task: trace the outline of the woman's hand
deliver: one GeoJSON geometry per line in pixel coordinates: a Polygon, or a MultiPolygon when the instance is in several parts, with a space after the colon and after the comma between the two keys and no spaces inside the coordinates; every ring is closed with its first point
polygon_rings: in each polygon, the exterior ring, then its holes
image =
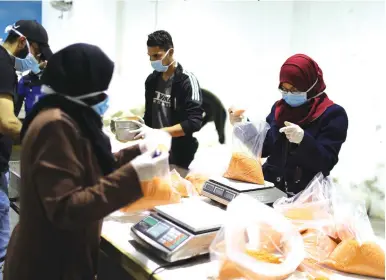
{"type": "Polygon", "coordinates": [[[233,125],[237,123],[242,122],[244,119],[244,115],[245,110],[240,110],[236,109],[233,107],[229,108],[228,110],[230,118],[230,123],[233,125]]]}
{"type": "Polygon", "coordinates": [[[151,131],[147,134],[145,139],[144,139],[139,143],[139,147],[141,151],[141,153],[145,153],[150,151],[161,150],[164,152],[169,152],[171,148],[171,138],[170,134],[162,130],[158,129],[151,129],[151,131]]]}
{"type": "Polygon", "coordinates": [[[281,133],[285,133],[286,136],[290,143],[300,144],[302,141],[304,137],[304,131],[301,127],[297,125],[286,121],[285,123],[284,121],[285,126],[278,131],[281,133]]]}

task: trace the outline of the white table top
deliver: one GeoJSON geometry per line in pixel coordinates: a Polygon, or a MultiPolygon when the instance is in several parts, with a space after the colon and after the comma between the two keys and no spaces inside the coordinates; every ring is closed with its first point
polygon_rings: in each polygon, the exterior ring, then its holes
{"type": "MultiPolygon", "coordinates": [[[[102,236],[115,247],[124,255],[128,256],[138,264],[142,266],[144,270],[150,274],[160,266],[161,261],[147,255],[142,251],[136,249],[133,245],[133,239],[130,234],[130,228],[149,213],[145,212],[137,214],[126,214],[119,212],[115,212],[104,220],[102,231],[102,236]]],[[[214,279],[218,271],[218,262],[200,258],[199,260],[192,260],[191,263],[173,268],[161,269],[157,274],[157,279],[194,279],[198,280],[203,279],[214,279]]],[[[332,279],[350,280],[355,279],[372,280],[377,278],[364,277],[353,275],[349,275],[340,273],[336,273],[332,279]]],[[[308,279],[299,272],[295,272],[289,279],[293,280],[308,279]]],[[[380,221],[379,226],[384,228],[384,221],[380,221]]]]}

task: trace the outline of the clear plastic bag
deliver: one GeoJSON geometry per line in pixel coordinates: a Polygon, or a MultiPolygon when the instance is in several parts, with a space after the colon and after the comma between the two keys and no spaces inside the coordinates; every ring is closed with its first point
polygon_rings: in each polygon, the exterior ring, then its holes
{"type": "Polygon", "coordinates": [[[187,197],[198,196],[198,193],[196,189],[193,184],[189,181],[181,177],[179,173],[174,169],[170,172],[170,173],[172,185],[178,191],[182,197],[187,197]]]}
{"type": "Polygon", "coordinates": [[[298,270],[306,273],[308,279],[330,279],[333,273],[331,270],[323,266],[322,262],[326,260],[335,249],[337,244],[331,237],[324,232],[319,230],[309,229],[302,233],[303,240],[305,253],[305,258],[299,267],[298,270]]]}
{"type": "MultiPolygon", "coordinates": [[[[334,186],[331,189],[331,197],[334,219],[337,235],[340,240],[347,240],[354,239],[361,243],[367,240],[374,239],[375,235],[368,216],[366,208],[365,201],[353,196],[342,188],[338,188],[334,186]]],[[[330,180],[326,180],[326,184],[334,185],[330,180]]]]}
{"type": "MultiPolygon", "coordinates": [[[[122,212],[134,212],[146,210],[150,210],[156,206],[168,204],[177,203],[181,201],[181,196],[177,189],[173,185],[170,173],[169,166],[169,161],[168,156],[164,158],[161,164],[158,164],[156,169],[153,168],[146,181],[144,180],[141,181],[141,188],[143,193],[143,197],[131,204],[121,209],[122,212]]],[[[171,142],[171,137],[166,132],[164,137],[157,137],[157,139],[150,139],[154,144],[158,144],[158,150],[162,150],[166,149],[168,150],[167,146],[169,146],[171,142]]]]}
{"type": "Polygon", "coordinates": [[[332,185],[331,190],[331,196],[335,225],[336,233],[339,243],[335,249],[323,263],[330,268],[344,272],[373,277],[385,278],[385,247],[375,235],[366,210],[365,201],[353,197],[350,193],[346,192],[341,188],[334,187],[331,181],[327,179],[326,183],[332,185]]]}
{"type": "Polygon", "coordinates": [[[312,275],[317,275],[321,272],[328,274],[328,268],[344,272],[375,277],[385,277],[385,253],[384,249],[377,240],[366,212],[365,202],[354,198],[342,188],[337,188],[329,178],[324,178],[322,174],[318,174],[304,191],[289,199],[280,199],[274,203],[274,208],[283,214],[293,222],[302,233],[306,255],[305,261],[300,265],[300,270],[305,271],[312,275]]]}
{"type": "Polygon", "coordinates": [[[301,236],[287,219],[275,210],[246,195],[239,195],[229,203],[226,213],[225,223],[213,242],[210,247],[211,259],[220,262],[218,279],[236,279],[240,278],[247,279],[284,279],[294,272],[303,260],[305,255],[303,242],[301,236]]]}
{"type": "Polygon", "coordinates": [[[205,182],[209,180],[210,176],[206,174],[197,172],[191,172],[184,178],[188,181],[192,183],[198,194],[201,194],[204,186],[205,182]]]}
{"type": "Polygon", "coordinates": [[[264,142],[269,126],[264,120],[260,122],[244,122],[235,124],[233,129],[232,156],[227,170],[224,175],[225,178],[263,185],[264,183],[264,178],[262,170],[261,155],[264,142]]]}
{"type": "Polygon", "coordinates": [[[323,175],[319,172],[304,190],[293,197],[289,198],[284,197],[277,200],[272,206],[293,222],[300,232],[303,232],[310,228],[323,231],[335,238],[336,237],[331,197],[331,186],[326,181],[323,175]]]}

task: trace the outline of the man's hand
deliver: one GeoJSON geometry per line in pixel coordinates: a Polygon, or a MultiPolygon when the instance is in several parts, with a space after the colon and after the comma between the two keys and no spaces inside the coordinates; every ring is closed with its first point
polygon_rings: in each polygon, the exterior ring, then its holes
{"type": "Polygon", "coordinates": [[[19,120],[15,115],[14,110],[14,105],[13,100],[10,94],[8,94],[0,93],[0,133],[11,137],[14,141],[19,141],[22,124],[19,120]]]}
{"type": "MultiPolygon", "coordinates": [[[[130,131],[133,133],[139,133],[133,138],[136,140],[145,138],[155,130],[157,130],[158,129],[153,129],[147,126],[143,123],[137,121],[133,121],[133,123],[134,123],[140,127],[139,129],[130,131]]],[[[181,137],[185,135],[181,125],[179,124],[173,126],[160,129],[161,130],[168,133],[173,137],[181,137]]]]}
{"type": "Polygon", "coordinates": [[[138,133],[137,134],[134,138],[134,140],[137,140],[142,139],[147,137],[147,136],[153,129],[149,127],[141,120],[139,121],[132,121],[132,123],[136,124],[139,128],[135,130],[130,131],[130,132],[134,133],[138,133]]]}
{"type": "Polygon", "coordinates": [[[286,136],[288,140],[292,143],[299,144],[302,142],[304,135],[304,131],[301,127],[297,125],[286,121],[285,123],[284,121],[285,126],[278,131],[281,133],[285,133],[286,136]]]}

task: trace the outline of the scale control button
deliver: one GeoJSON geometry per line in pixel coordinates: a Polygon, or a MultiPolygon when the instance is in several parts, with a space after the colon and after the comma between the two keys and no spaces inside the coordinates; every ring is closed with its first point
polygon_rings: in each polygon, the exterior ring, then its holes
{"type": "Polygon", "coordinates": [[[233,193],[226,191],[224,194],[224,198],[229,201],[233,200],[235,196],[233,193]]]}
{"type": "Polygon", "coordinates": [[[216,187],[215,191],[214,191],[216,195],[222,196],[224,192],[224,190],[222,188],[216,187]]]}
{"type": "Polygon", "coordinates": [[[206,184],[204,188],[205,188],[205,190],[209,192],[213,192],[214,188],[214,186],[209,184],[206,184]]]}

